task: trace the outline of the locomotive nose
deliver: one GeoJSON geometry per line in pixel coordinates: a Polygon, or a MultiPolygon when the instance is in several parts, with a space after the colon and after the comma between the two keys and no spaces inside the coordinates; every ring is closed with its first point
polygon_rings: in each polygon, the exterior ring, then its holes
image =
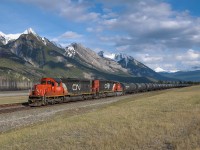
{"type": "Polygon", "coordinates": [[[31,95],[38,96],[44,96],[45,95],[45,91],[46,89],[45,85],[37,84],[39,85],[35,85],[33,90],[31,94],[31,95]]]}

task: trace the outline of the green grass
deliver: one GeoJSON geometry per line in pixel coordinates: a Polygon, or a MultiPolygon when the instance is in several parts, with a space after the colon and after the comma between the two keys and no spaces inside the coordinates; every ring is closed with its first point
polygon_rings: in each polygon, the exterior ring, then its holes
{"type": "Polygon", "coordinates": [[[0,149],[59,149],[103,149],[176,149],[190,149],[188,150],[200,149],[200,86],[195,86],[193,87],[154,92],[136,95],[131,98],[120,101],[109,105],[98,108],[77,109],[72,112],[63,112],[59,114],[51,120],[46,122],[45,122],[0,134],[0,149]]]}

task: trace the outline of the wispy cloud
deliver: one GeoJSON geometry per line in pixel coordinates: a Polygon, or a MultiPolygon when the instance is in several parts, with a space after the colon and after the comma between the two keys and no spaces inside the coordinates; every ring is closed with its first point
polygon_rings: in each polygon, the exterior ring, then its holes
{"type": "Polygon", "coordinates": [[[72,31],[66,31],[66,32],[57,37],[56,37],[52,39],[51,40],[57,43],[58,43],[64,47],[69,46],[67,45],[71,45],[69,44],[75,42],[83,41],[83,35],[77,33],[72,31]]]}
{"type": "Polygon", "coordinates": [[[63,17],[72,21],[82,22],[85,21],[93,21],[97,19],[99,15],[99,13],[89,11],[89,10],[92,6],[91,2],[78,0],[79,1],[65,0],[50,0],[52,1],[46,0],[14,0],[20,2],[21,2],[34,4],[42,9],[51,11],[54,13],[58,14],[63,17]]]}
{"type": "Polygon", "coordinates": [[[60,36],[58,37],[61,39],[74,39],[81,38],[83,35],[77,33],[72,31],[68,31],[66,32],[60,36]]]}

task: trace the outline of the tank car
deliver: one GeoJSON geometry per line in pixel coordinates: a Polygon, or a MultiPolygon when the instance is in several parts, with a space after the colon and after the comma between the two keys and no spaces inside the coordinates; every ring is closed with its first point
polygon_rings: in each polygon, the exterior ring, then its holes
{"type": "Polygon", "coordinates": [[[147,87],[145,83],[136,83],[137,85],[137,91],[139,92],[143,92],[147,90],[147,87]]]}
{"type": "Polygon", "coordinates": [[[137,84],[133,83],[128,83],[130,84],[125,83],[124,86],[125,93],[129,94],[134,93],[136,93],[138,88],[137,84]]]}

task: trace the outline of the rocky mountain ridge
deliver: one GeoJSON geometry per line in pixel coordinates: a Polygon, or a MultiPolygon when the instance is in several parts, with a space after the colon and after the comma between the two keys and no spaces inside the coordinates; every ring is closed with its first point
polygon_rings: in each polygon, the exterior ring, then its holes
{"type": "Polygon", "coordinates": [[[131,81],[130,80],[134,81],[133,77],[140,77],[135,81],[141,82],[145,80],[146,82],[150,82],[149,78],[155,79],[159,80],[160,75],[156,73],[152,70],[143,64],[134,59],[133,57],[122,54],[115,55],[115,59],[111,59],[101,56],[95,52],[90,49],[85,47],[81,44],[73,43],[67,47],[65,49],[59,46],[54,42],[52,42],[46,38],[40,36],[30,28],[21,34],[15,39],[8,40],[7,36],[0,34],[0,52],[1,56],[0,65],[0,76],[10,74],[7,72],[13,72],[14,76],[23,76],[27,78],[31,77],[32,78],[36,77],[37,78],[44,76],[61,77],[72,77],[97,78],[124,81],[131,81]],[[1,74],[1,70],[6,70],[6,73],[1,74]],[[9,64],[14,64],[14,67],[9,64]],[[7,40],[5,43],[5,39],[7,40]]]}
{"type": "Polygon", "coordinates": [[[169,80],[171,79],[167,79],[161,75],[157,73],[153,70],[148,67],[142,63],[138,61],[131,56],[129,56],[125,54],[120,53],[116,54],[111,54],[111,56],[106,55],[105,56],[103,51],[100,51],[98,54],[99,56],[103,58],[107,58],[115,61],[119,64],[124,68],[127,69],[128,72],[134,76],[141,77],[146,77],[153,78],[159,80],[169,80]]]}

